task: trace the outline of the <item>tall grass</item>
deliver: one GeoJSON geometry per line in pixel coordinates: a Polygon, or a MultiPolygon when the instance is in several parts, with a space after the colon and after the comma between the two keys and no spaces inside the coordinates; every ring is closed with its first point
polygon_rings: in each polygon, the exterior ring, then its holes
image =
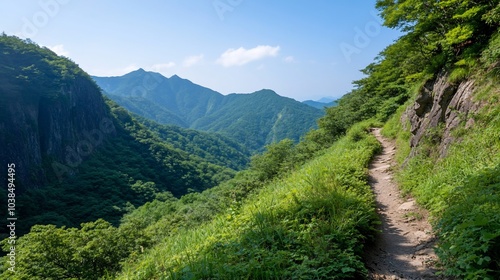
{"type": "Polygon", "coordinates": [[[378,220],[375,210],[373,196],[367,182],[367,166],[374,153],[381,147],[375,138],[366,132],[367,124],[360,124],[355,127],[324,154],[308,163],[300,170],[267,185],[259,192],[247,199],[240,208],[216,217],[213,221],[192,229],[186,229],[173,235],[148,251],[135,262],[126,263],[119,279],[337,279],[358,279],[366,276],[367,272],[361,259],[363,246],[375,232],[375,226],[378,220]]]}

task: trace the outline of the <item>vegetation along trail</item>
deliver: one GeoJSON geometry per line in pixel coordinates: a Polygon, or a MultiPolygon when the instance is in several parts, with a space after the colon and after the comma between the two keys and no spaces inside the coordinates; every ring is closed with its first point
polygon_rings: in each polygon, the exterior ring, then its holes
{"type": "Polygon", "coordinates": [[[380,233],[375,244],[367,251],[366,264],[370,271],[372,279],[435,279],[434,274],[435,270],[432,266],[437,258],[432,247],[434,243],[430,225],[427,220],[427,212],[417,206],[415,200],[402,198],[400,191],[393,181],[393,174],[391,169],[395,152],[395,144],[381,136],[380,129],[374,129],[373,133],[381,143],[383,148],[381,153],[375,157],[369,168],[369,182],[376,196],[377,209],[381,219],[380,233]]]}

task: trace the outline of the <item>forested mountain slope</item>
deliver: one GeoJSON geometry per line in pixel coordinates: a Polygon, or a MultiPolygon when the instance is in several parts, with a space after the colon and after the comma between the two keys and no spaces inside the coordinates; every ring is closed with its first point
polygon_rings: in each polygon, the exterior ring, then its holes
{"type": "Polygon", "coordinates": [[[193,128],[213,132],[218,132],[238,140],[250,149],[257,150],[263,147],[267,144],[278,142],[284,139],[291,139],[296,141],[314,126],[317,120],[322,115],[321,111],[315,109],[289,98],[282,97],[271,90],[262,90],[251,94],[231,94],[224,97],[223,107],[216,111],[195,121],[192,125],[193,128]]]}
{"type": "MultiPolygon", "coordinates": [[[[233,142],[218,135],[150,124],[156,131],[152,131],[136,120],[124,109],[109,100],[105,101],[94,81],[74,63],[28,41],[3,35],[0,38],[0,84],[1,112],[0,159],[3,166],[14,162],[16,173],[15,179],[18,213],[23,220],[17,231],[20,236],[34,224],[54,223],[58,225],[76,226],[83,222],[103,218],[116,224],[126,209],[144,204],[159,195],[168,195],[180,196],[192,191],[202,191],[230,178],[248,163],[249,153],[233,142]]],[[[0,174],[3,183],[7,182],[7,172],[0,174]]],[[[3,218],[7,209],[1,208],[3,218]]]]}
{"type": "Polygon", "coordinates": [[[265,145],[288,138],[297,141],[308,131],[316,126],[316,120],[323,115],[323,111],[306,105],[292,99],[283,97],[270,90],[263,90],[249,94],[232,94],[225,96],[219,93],[191,82],[175,75],[169,78],[164,77],[160,74],[141,69],[119,77],[92,77],[111,99],[134,113],[163,124],[172,124],[205,131],[216,132],[235,140],[253,151],[262,150],[265,145]]]}
{"type": "Polygon", "coordinates": [[[187,129],[173,125],[162,125],[140,116],[134,115],[137,120],[150,130],[156,133],[158,137],[172,145],[174,147],[187,152],[192,155],[195,155],[207,161],[221,166],[225,166],[235,170],[241,170],[247,168],[251,154],[250,150],[230,138],[221,135],[217,133],[212,133],[191,129],[187,129]]]}

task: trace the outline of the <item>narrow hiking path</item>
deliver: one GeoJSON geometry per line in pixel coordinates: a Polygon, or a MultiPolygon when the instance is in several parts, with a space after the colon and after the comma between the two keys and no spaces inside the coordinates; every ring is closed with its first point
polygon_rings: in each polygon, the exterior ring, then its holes
{"type": "Polygon", "coordinates": [[[375,157],[369,167],[369,182],[376,197],[377,211],[381,219],[380,233],[375,244],[367,249],[365,261],[372,279],[437,279],[434,275],[435,270],[432,266],[437,258],[433,252],[434,240],[431,227],[427,219],[427,212],[419,207],[413,199],[405,199],[401,197],[401,192],[393,180],[393,173],[391,168],[394,164],[395,144],[380,135],[380,129],[378,128],[372,131],[376,138],[381,142],[383,149],[381,153],[375,157]]]}

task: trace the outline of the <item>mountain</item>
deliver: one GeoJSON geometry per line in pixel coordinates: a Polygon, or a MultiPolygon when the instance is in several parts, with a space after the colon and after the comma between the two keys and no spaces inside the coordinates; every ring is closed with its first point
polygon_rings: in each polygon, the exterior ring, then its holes
{"type": "Polygon", "coordinates": [[[322,98],[322,99],[315,101],[311,100],[307,100],[302,102],[303,103],[310,106],[318,109],[322,109],[330,107],[337,106],[337,102],[335,100],[328,98],[322,98]]]}
{"type": "Polygon", "coordinates": [[[219,132],[225,135],[230,136],[252,149],[258,149],[270,143],[278,142],[283,139],[288,138],[298,141],[302,135],[315,126],[315,122],[322,114],[322,112],[308,107],[292,99],[280,96],[271,90],[263,90],[250,94],[230,94],[224,98],[224,106],[219,110],[201,118],[192,124],[192,128],[208,131],[219,132]]]}
{"type": "MultiPolygon", "coordinates": [[[[16,228],[19,235],[28,230],[31,225],[51,223],[68,226],[77,226],[82,222],[103,218],[117,225],[125,210],[143,204],[157,197],[178,197],[189,192],[201,191],[212,187],[232,177],[236,170],[242,169],[247,165],[250,155],[248,151],[235,142],[220,135],[152,124],[141,122],[127,111],[101,94],[101,90],[90,77],[73,62],[29,41],[4,35],[0,36],[0,110],[0,162],[2,166],[15,166],[9,179],[6,171],[0,174],[1,183],[14,182],[18,216],[23,219],[23,224],[16,228]]],[[[3,218],[7,208],[1,208],[0,213],[3,218]]]]}
{"type": "Polygon", "coordinates": [[[271,90],[263,90],[248,94],[231,94],[225,96],[217,92],[176,76],[167,78],[157,73],[149,72],[140,69],[119,77],[92,77],[103,90],[107,96],[125,108],[136,114],[163,124],[171,124],[194,129],[219,133],[235,140],[251,150],[260,150],[266,145],[287,138],[297,141],[308,131],[316,126],[316,120],[323,115],[322,111],[311,107],[289,98],[280,96],[271,90]]]}
{"type": "Polygon", "coordinates": [[[118,103],[133,112],[146,117],[144,111],[154,112],[155,116],[159,115],[160,117],[166,112],[170,113],[173,119],[167,122],[161,119],[152,119],[160,123],[167,124],[174,124],[189,127],[196,120],[211,113],[214,110],[219,108],[223,99],[223,95],[207,88],[197,85],[187,80],[181,78],[175,75],[168,79],[160,74],[153,72],[147,72],[142,69],[140,69],[119,77],[92,77],[96,82],[113,101],[116,95],[122,98],[115,100],[118,102],[127,100],[131,103],[118,103]],[[142,103],[146,103],[148,105],[155,104],[156,106],[150,108],[138,105],[136,106],[144,109],[134,108],[128,104],[142,103]],[[154,111],[157,106],[161,108],[159,113],[154,111]]]}

